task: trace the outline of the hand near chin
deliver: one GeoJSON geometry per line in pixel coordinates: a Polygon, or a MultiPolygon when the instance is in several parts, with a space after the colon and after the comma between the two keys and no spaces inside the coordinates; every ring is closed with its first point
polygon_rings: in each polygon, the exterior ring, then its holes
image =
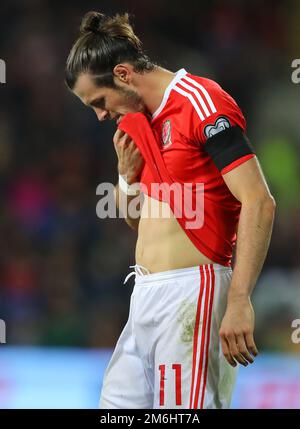
{"type": "Polygon", "coordinates": [[[137,182],[144,165],[144,160],[141,153],[136,145],[129,135],[123,131],[118,128],[114,135],[113,140],[118,159],[118,170],[120,175],[124,176],[128,184],[131,184],[137,182]]]}

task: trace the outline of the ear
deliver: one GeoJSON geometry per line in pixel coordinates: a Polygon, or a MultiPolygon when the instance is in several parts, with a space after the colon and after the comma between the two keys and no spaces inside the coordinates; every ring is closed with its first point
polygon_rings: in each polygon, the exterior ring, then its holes
{"type": "Polygon", "coordinates": [[[116,79],[125,84],[130,84],[132,80],[133,72],[133,68],[131,65],[124,63],[126,64],[119,64],[114,67],[113,72],[114,75],[116,79]]]}

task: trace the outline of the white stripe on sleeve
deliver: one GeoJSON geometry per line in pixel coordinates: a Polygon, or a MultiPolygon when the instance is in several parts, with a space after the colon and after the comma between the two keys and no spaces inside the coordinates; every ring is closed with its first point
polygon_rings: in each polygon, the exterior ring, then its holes
{"type": "Polygon", "coordinates": [[[173,89],[185,97],[188,98],[194,107],[198,115],[202,122],[205,118],[198,105],[195,100],[191,94],[183,90],[176,85],[175,85],[173,89]]]}
{"type": "Polygon", "coordinates": [[[211,109],[212,113],[216,113],[217,111],[217,110],[210,96],[205,88],[195,80],[187,76],[185,76],[184,79],[191,83],[195,86],[200,89],[207,101],[211,109]]]}

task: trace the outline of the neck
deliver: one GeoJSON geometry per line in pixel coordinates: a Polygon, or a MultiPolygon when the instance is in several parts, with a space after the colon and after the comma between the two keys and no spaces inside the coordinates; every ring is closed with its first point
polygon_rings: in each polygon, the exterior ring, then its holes
{"type": "Polygon", "coordinates": [[[144,74],[138,75],[136,83],[136,89],[139,93],[143,100],[147,109],[151,115],[157,110],[161,103],[166,89],[175,76],[175,74],[167,70],[160,67],[157,67],[152,71],[144,74]]]}

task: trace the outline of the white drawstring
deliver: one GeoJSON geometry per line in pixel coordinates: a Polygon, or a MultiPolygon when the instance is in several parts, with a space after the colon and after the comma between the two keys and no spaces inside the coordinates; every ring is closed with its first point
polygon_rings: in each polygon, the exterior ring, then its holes
{"type": "Polygon", "coordinates": [[[129,268],[134,268],[134,271],[130,272],[126,277],[123,283],[125,285],[129,278],[134,275],[134,276],[139,275],[145,275],[142,270],[145,270],[146,272],[146,274],[150,274],[150,271],[146,268],[140,265],[136,264],[132,266],[129,266],[129,268]]]}

